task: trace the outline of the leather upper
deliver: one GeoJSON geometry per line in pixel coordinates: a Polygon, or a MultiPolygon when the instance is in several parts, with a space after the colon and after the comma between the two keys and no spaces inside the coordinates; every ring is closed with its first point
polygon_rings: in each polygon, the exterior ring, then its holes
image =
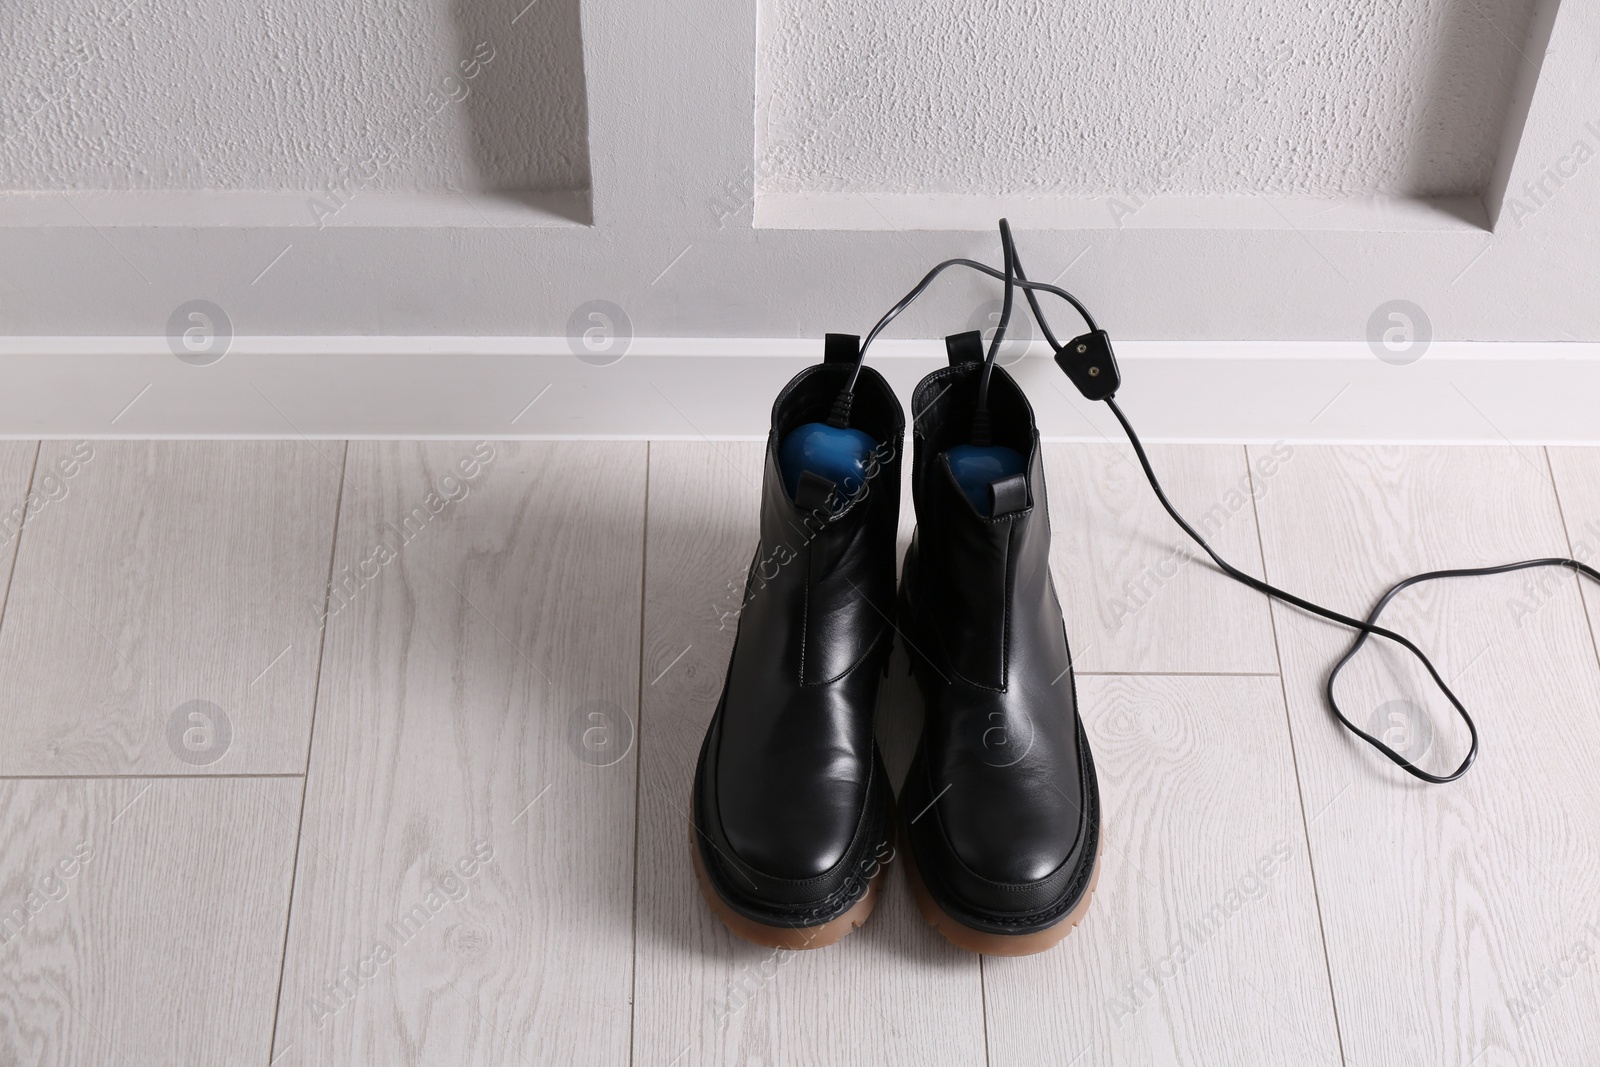
{"type": "Polygon", "coordinates": [[[761,504],[761,538],[751,566],[723,696],[706,736],[696,779],[696,816],[703,860],[726,902],[758,920],[820,922],[848,908],[866,887],[859,874],[883,840],[892,795],[873,738],[873,712],[881,670],[892,647],[895,557],[903,415],[886,382],[867,367],[860,372],[852,422],[880,443],[864,485],[836,487],[837,507],[806,508],[790,498],[778,468],[779,447],[786,433],[805,422],[822,421],[852,367],[824,363],[802,371],[776,399],[766,455],[761,504]]]}
{"type": "Polygon", "coordinates": [[[946,909],[976,927],[1011,933],[1041,927],[1071,907],[1086,883],[1098,844],[1098,799],[1088,747],[1079,723],[1070,655],[1049,563],[1050,538],[1041,449],[1028,402],[1002,367],[992,370],[990,409],[996,443],[1012,447],[1027,458],[1026,487],[1010,486],[993,518],[980,515],[956,483],[943,452],[969,437],[981,364],[962,363],[934,373],[919,385],[912,404],[916,451],[913,478],[918,524],[903,572],[900,626],[915,649],[914,661],[926,705],[923,736],[901,802],[924,880],[946,909]]]}

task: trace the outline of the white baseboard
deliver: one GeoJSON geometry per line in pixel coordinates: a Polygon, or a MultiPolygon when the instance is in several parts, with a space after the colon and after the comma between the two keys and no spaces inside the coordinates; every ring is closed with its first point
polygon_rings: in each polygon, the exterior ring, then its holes
{"type": "MultiPolygon", "coordinates": [[[[576,358],[565,337],[240,337],[218,362],[199,367],[175,358],[164,337],[0,337],[0,437],[325,438],[495,438],[738,439],[764,436],[773,395],[794,372],[820,357],[820,340],[635,338],[623,359],[600,367],[576,358]]],[[[1317,441],[1600,444],[1600,344],[1435,342],[1421,359],[1403,367],[1381,362],[1363,342],[1121,342],[1116,343],[1123,369],[1122,406],[1149,441],[1317,441]]],[[[1084,401],[1040,347],[1010,366],[1035,405],[1042,434],[1053,440],[1122,440],[1105,406],[1084,401]]],[[[940,341],[882,341],[870,357],[907,402],[918,378],[944,362],[940,341]]]]}

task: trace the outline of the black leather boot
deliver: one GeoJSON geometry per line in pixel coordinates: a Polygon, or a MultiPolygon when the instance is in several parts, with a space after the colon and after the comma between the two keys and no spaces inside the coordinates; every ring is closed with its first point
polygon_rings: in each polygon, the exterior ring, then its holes
{"type": "Polygon", "coordinates": [[[994,368],[988,401],[994,444],[1015,449],[1026,461],[1025,471],[993,482],[988,489],[991,518],[981,514],[954,479],[945,450],[971,441],[981,362],[956,362],[922,380],[913,396],[915,535],[905,563],[898,612],[925,704],[924,731],[901,794],[900,809],[911,856],[907,873],[925,918],[958,947],[1001,956],[1039,952],[1061,940],[1085,913],[1097,874],[1100,837],[1098,792],[1090,751],[1078,715],[1069,650],[1049,563],[1050,538],[1041,450],[1030,404],[1002,368],[994,368]]]}
{"type": "Polygon", "coordinates": [[[779,459],[781,442],[798,425],[823,421],[852,368],[856,348],[831,335],[828,362],[802,370],[783,390],[774,404],[762,490],[761,539],[751,566],[725,687],[701,749],[693,792],[694,861],[706,900],[733,932],[761,944],[795,949],[831,945],[864,922],[874,905],[887,860],[893,795],[873,734],[874,706],[881,674],[892,650],[903,411],[883,377],[866,367],[860,373],[850,423],[878,443],[862,485],[835,485],[813,475],[802,476],[793,496],[784,484],[779,459]]]}

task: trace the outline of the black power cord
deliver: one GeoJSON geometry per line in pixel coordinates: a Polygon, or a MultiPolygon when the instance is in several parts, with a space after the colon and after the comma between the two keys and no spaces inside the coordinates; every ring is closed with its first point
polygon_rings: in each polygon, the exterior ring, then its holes
{"type": "Polygon", "coordinates": [[[1015,249],[1008,222],[1002,218],[1000,222],[1005,278],[1002,311],[986,354],[977,392],[971,435],[971,445],[985,448],[992,444],[991,424],[988,406],[990,383],[998,352],[1011,317],[1015,282],[1019,275],[1015,259],[1015,249]]]}
{"type": "MultiPolygon", "coordinates": [[[[1005,282],[1008,278],[1007,273],[981,262],[966,258],[953,258],[938,263],[903,297],[878,320],[862,341],[852,373],[833,403],[827,422],[838,429],[848,426],[854,390],[869,347],[882,331],[925,291],[945,270],[959,265],[1005,282]]],[[[1033,282],[1020,275],[1020,265],[1013,261],[1014,271],[1008,284],[1008,292],[1013,285],[1025,291],[1038,319],[1039,315],[1036,291],[1049,293],[1067,301],[1090,327],[1091,332],[1099,332],[1090,312],[1073,294],[1052,284],[1033,282]]],[[[986,358],[985,383],[992,368],[999,346],[997,340],[991,343],[986,358]]],[[[1003,306],[1001,323],[996,328],[996,339],[1002,337],[1010,315],[1010,299],[1003,306]]],[[[1006,231],[1009,240],[1009,226],[1006,231]]]]}
{"type": "Polygon", "coordinates": [[[1056,361],[1088,399],[1104,401],[1120,424],[1159,503],[1181,530],[1205,552],[1223,574],[1251,589],[1358,632],[1352,644],[1330,670],[1324,690],[1327,705],[1341,724],[1403,770],[1422,781],[1441,785],[1461,778],[1476,760],[1479,750],[1479,737],[1475,721],[1428,656],[1407,637],[1376,624],[1379,617],[1397,594],[1415,584],[1446,578],[1485,576],[1538,567],[1564,567],[1600,583],[1600,570],[1573,558],[1548,557],[1492,566],[1435,570],[1416,574],[1395,583],[1379,599],[1364,621],[1329,609],[1248,574],[1224,560],[1172,504],[1162,488],[1139,437],[1113,396],[1119,378],[1108,341],[1081,302],[1062,288],[1028,280],[1015,249],[1008,223],[1001,219],[1000,230],[1006,268],[1004,272],[970,259],[951,259],[938,264],[876,324],[863,343],[854,372],[835,405],[835,414],[842,408],[847,425],[850,399],[868,344],[948,267],[963,265],[1004,281],[1006,288],[1001,317],[985,359],[979,404],[985,432],[987,428],[986,392],[996,353],[1011,313],[1013,286],[1021,288],[1044,338],[1056,352],[1056,361]],[[1392,641],[1417,658],[1467,727],[1472,745],[1456,769],[1442,776],[1428,772],[1350,720],[1340,707],[1333,688],[1340,673],[1371,636],[1392,641]],[[1037,292],[1047,292],[1067,300],[1087,324],[1089,332],[1062,345],[1051,330],[1038,301],[1037,292]]]}

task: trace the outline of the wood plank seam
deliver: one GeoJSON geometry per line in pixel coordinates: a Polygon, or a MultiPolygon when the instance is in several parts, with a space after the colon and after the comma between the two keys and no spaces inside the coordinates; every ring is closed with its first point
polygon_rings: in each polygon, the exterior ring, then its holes
{"type": "MultiPolygon", "coordinates": [[[[1542,449],[1555,498],[1558,514],[1567,543],[1569,558],[1580,558],[1572,526],[1567,519],[1565,502],[1562,500],[1559,482],[1555,476],[1554,467],[1548,445],[1542,449]]],[[[1600,664],[1600,637],[1597,633],[1589,607],[1588,600],[1583,594],[1584,579],[1579,573],[1573,573],[1573,581],[1579,588],[1579,602],[1582,607],[1586,624],[1590,633],[1591,645],[1595,652],[1597,664],[1600,664]]],[[[1585,558],[1583,562],[1593,562],[1585,558]]]]}
{"type": "Polygon", "coordinates": [[[28,482],[23,497],[24,516],[15,536],[11,541],[11,558],[7,570],[7,578],[4,588],[0,592],[0,629],[4,626],[6,609],[8,605],[23,533],[27,523],[27,500],[31,497],[33,481],[36,476],[39,456],[42,449],[42,441],[36,441],[33,460],[30,466],[28,482]]]}
{"type": "Polygon", "coordinates": [[[342,448],[339,483],[336,493],[325,580],[324,601],[320,615],[323,621],[319,627],[317,663],[314,678],[310,719],[306,739],[306,753],[301,776],[302,790],[290,866],[290,880],[279,962],[279,973],[274,995],[272,1019],[266,1053],[270,1064],[276,1045],[278,1024],[282,1006],[282,990],[288,955],[288,947],[294,909],[294,897],[299,866],[299,853],[305,817],[310,761],[315,732],[316,717],[321,691],[320,685],[323,659],[326,646],[328,609],[331,597],[333,568],[336,559],[349,447],[349,442],[345,441],[342,448]]]}
{"type": "MultiPolygon", "coordinates": [[[[1341,1065],[1347,1062],[1341,1021],[1328,950],[1325,924],[1306,808],[1304,788],[1299,765],[1298,743],[1294,731],[1280,646],[1275,612],[1268,597],[1275,659],[1280,683],[1281,705],[1288,734],[1291,762],[1295,774],[1296,788],[1302,820],[1302,832],[1317,914],[1319,938],[1323,954],[1324,968],[1341,1065]]],[[[1272,583],[1265,551],[1258,501],[1252,476],[1251,504],[1264,582],[1272,583]]],[[[1251,469],[1248,446],[1240,446],[1244,452],[1247,474],[1251,469]]]]}
{"type": "Polygon", "coordinates": [[[633,747],[635,768],[634,847],[630,966],[629,989],[629,1024],[628,1047],[630,1067],[636,1057],[635,1030],[637,1007],[639,890],[641,798],[642,791],[644,730],[646,607],[648,582],[650,492],[650,475],[653,445],[646,440],[644,462],[644,484],[642,512],[642,534],[640,543],[639,622],[639,647],[638,692],[633,747]]]}

